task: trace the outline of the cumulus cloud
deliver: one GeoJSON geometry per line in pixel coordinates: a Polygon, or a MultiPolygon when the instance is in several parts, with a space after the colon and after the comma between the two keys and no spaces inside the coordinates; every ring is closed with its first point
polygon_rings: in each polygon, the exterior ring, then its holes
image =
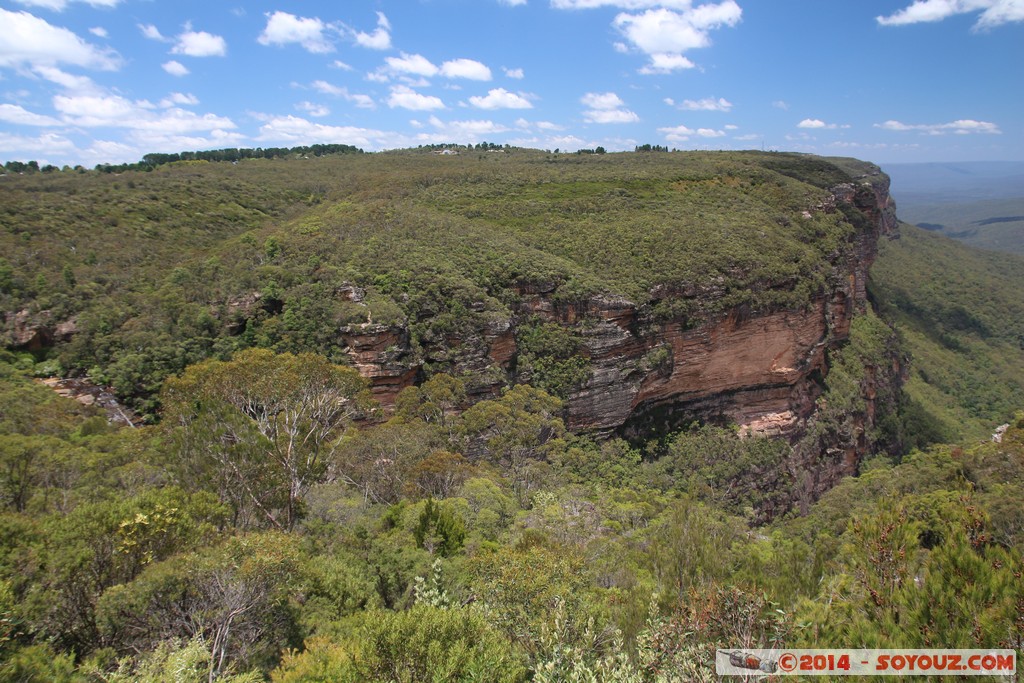
{"type": "Polygon", "coordinates": [[[162,67],[168,74],[179,77],[182,77],[190,73],[188,69],[183,65],[175,60],[171,60],[161,65],[162,67]]]}
{"type": "Polygon", "coordinates": [[[0,67],[41,66],[54,66],[62,63],[82,67],[112,70],[119,68],[121,61],[116,52],[90,44],[68,29],[55,26],[27,12],[15,12],[0,8],[0,23],[4,28],[0,32],[0,67]]]}
{"type": "Polygon", "coordinates": [[[350,102],[354,103],[357,107],[371,109],[376,107],[372,98],[367,95],[350,93],[347,88],[337,86],[322,80],[316,80],[311,85],[311,87],[321,93],[342,98],[350,102]]]}
{"type": "Polygon", "coordinates": [[[1024,21],[1024,3],[1020,0],[915,0],[911,5],[888,16],[877,16],[876,21],[883,26],[896,26],[927,22],[937,22],[955,15],[981,12],[973,28],[979,30],[991,28],[1007,23],[1024,21]]]}
{"type": "Polygon", "coordinates": [[[951,133],[960,135],[977,134],[1001,134],[999,127],[994,123],[969,119],[963,119],[940,124],[907,124],[894,120],[890,120],[880,124],[874,124],[876,128],[892,131],[901,132],[915,131],[930,135],[943,135],[951,133]]]}
{"type": "Polygon", "coordinates": [[[828,123],[819,119],[812,119],[808,118],[800,121],[797,125],[798,128],[807,129],[829,130],[844,129],[849,129],[851,126],[847,124],[828,123]]]}
{"type": "Polygon", "coordinates": [[[377,27],[372,33],[368,33],[359,31],[354,32],[354,37],[357,44],[370,49],[385,50],[391,48],[391,39],[390,34],[391,26],[389,21],[385,15],[381,12],[377,12],[378,21],[377,27]]]}
{"type": "Polygon", "coordinates": [[[444,134],[445,139],[461,139],[471,141],[479,140],[482,136],[499,134],[511,129],[489,120],[473,120],[451,121],[444,122],[435,116],[431,116],[429,120],[430,125],[444,134]]]}
{"type": "Polygon", "coordinates": [[[195,31],[187,30],[177,37],[177,41],[171,52],[175,54],[180,54],[195,57],[224,56],[227,52],[227,46],[224,38],[204,31],[195,31]]]}
{"type": "Polygon", "coordinates": [[[439,75],[451,79],[460,78],[484,81],[491,80],[492,76],[490,69],[479,61],[462,58],[447,61],[438,66],[420,54],[410,54],[402,52],[399,57],[389,57],[385,59],[386,67],[395,73],[406,74],[428,78],[439,75]]]}
{"type": "Polygon", "coordinates": [[[513,7],[520,6],[525,6],[528,0],[499,0],[500,3],[509,6],[513,7]]]}
{"type": "Polygon", "coordinates": [[[103,27],[97,26],[89,29],[90,33],[100,38],[108,38],[109,34],[107,30],[103,27]]]}
{"type": "Polygon", "coordinates": [[[712,111],[729,112],[733,106],[730,102],[723,98],[706,98],[699,100],[684,100],[679,106],[680,109],[692,111],[712,111]]]}
{"type": "Polygon", "coordinates": [[[394,108],[402,108],[415,111],[426,111],[445,108],[445,104],[440,98],[419,93],[408,87],[403,85],[392,86],[390,95],[387,101],[389,107],[394,108]]]}
{"type": "Polygon", "coordinates": [[[314,117],[322,117],[330,114],[330,109],[324,105],[313,103],[308,101],[304,101],[296,104],[296,108],[309,114],[314,117]]]}
{"type": "Polygon", "coordinates": [[[53,108],[62,115],[64,122],[83,127],[106,127],[132,129],[168,135],[236,129],[236,125],[229,118],[208,114],[201,115],[176,107],[157,112],[152,105],[144,101],[132,101],[117,95],[106,94],[102,95],[58,95],[53,98],[53,108]]]}
{"type": "Polygon", "coordinates": [[[469,98],[470,104],[476,108],[488,110],[501,109],[531,109],[532,105],[525,95],[521,93],[513,93],[500,88],[490,90],[486,96],[473,96],[469,98]]]}
{"type": "Polygon", "coordinates": [[[462,58],[444,62],[439,69],[439,73],[448,78],[463,78],[472,80],[487,81],[491,80],[492,76],[490,69],[485,65],[478,61],[462,58]]]}
{"type": "Polygon", "coordinates": [[[34,113],[29,111],[18,105],[10,104],[0,104],[0,121],[11,124],[20,125],[42,127],[48,127],[61,125],[61,121],[51,117],[34,113]]]}
{"type": "Polygon", "coordinates": [[[513,79],[523,79],[525,76],[523,68],[509,68],[503,67],[503,70],[506,76],[507,77],[513,79]]]}
{"type": "Polygon", "coordinates": [[[797,128],[812,129],[818,129],[835,128],[834,124],[830,126],[823,121],[818,119],[804,119],[797,124],[797,128]]]}
{"type": "Polygon", "coordinates": [[[677,142],[682,142],[687,140],[697,132],[684,125],[678,125],[680,126],[658,128],[658,132],[663,134],[668,141],[677,142]]]}
{"type": "Polygon", "coordinates": [[[325,34],[328,26],[318,18],[311,18],[301,17],[281,11],[266,14],[268,19],[266,27],[257,40],[261,45],[279,45],[298,44],[308,51],[315,54],[329,53],[335,48],[325,34]]]}
{"type": "Polygon", "coordinates": [[[777,100],[772,102],[772,106],[775,108],[780,109],[784,111],[788,111],[789,107],[788,103],[782,100],[777,100]]]}
{"type": "Polygon", "coordinates": [[[632,111],[624,108],[625,104],[618,95],[612,92],[605,93],[587,93],[580,100],[588,109],[583,112],[584,119],[591,123],[632,123],[640,120],[638,115],[632,111]]]}
{"type": "Polygon", "coordinates": [[[360,147],[379,147],[381,141],[388,141],[395,136],[384,131],[348,126],[333,126],[312,122],[300,117],[289,115],[285,116],[258,116],[263,121],[257,141],[296,144],[334,143],[349,144],[360,147]]]}
{"type": "Polygon", "coordinates": [[[610,4],[631,9],[649,8],[637,13],[622,12],[615,17],[613,24],[631,46],[647,55],[651,62],[641,69],[641,73],[668,73],[676,70],[693,68],[694,63],[683,55],[687,51],[709,46],[711,42],[709,32],[715,29],[737,25],[742,15],[742,10],[734,0],[724,0],[718,3],[710,3],[694,7],[688,2],[656,2],[635,1],[613,2],[556,0],[555,6],[576,9],[610,4]]]}
{"type": "Polygon", "coordinates": [[[435,76],[439,70],[437,66],[421,55],[417,54],[409,54],[402,52],[399,57],[389,57],[385,59],[387,66],[393,71],[401,73],[407,73],[427,77],[435,76]]]}
{"type": "Polygon", "coordinates": [[[176,92],[171,94],[160,102],[159,106],[165,108],[181,105],[192,106],[199,104],[198,98],[194,95],[190,93],[180,93],[176,92]]]}
{"type": "Polygon", "coordinates": [[[36,66],[33,71],[41,77],[64,88],[66,90],[71,92],[84,93],[96,92],[100,90],[92,80],[85,76],[80,76],[67,73],[56,67],[50,66],[36,66]]]}
{"type": "MultiPolygon", "coordinates": [[[[0,131],[0,149],[4,150],[8,158],[30,157],[35,158],[41,155],[50,155],[66,159],[75,154],[77,150],[75,144],[63,135],[52,133],[44,133],[36,137],[17,135],[0,131]]],[[[41,163],[46,160],[40,159],[41,163]]]]}

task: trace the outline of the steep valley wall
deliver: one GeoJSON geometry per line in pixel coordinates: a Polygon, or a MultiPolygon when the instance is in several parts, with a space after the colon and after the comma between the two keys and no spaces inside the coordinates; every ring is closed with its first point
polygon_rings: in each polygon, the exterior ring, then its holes
{"type": "Polygon", "coordinates": [[[478,399],[497,394],[501,387],[517,380],[517,327],[526,321],[540,319],[573,328],[591,365],[588,379],[567,397],[567,423],[572,429],[609,434],[639,435],[678,427],[696,419],[735,423],[746,433],[798,438],[812,415],[828,370],[828,354],[847,339],[852,318],[866,305],[867,276],[882,236],[896,237],[898,226],[886,176],[878,172],[832,189],[830,198],[808,211],[844,212],[857,227],[852,241],[832,256],[826,286],[807,306],[796,309],[754,311],[742,306],[705,316],[659,319],[652,311],[659,300],[678,298],[700,303],[716,296],[714,289],[653,287],[648,301],[638,302],[608,294],[569,304],[559,300],[552,283],[524,283],[519,289],[519,309],[506,320],[493,321],[473,334],[439,340],[412,351],[408,328],[367,323],[343,328],[342,336],[355,366],[371,381],[376,398],[385,406],[392,405],[398,392],[420,380],[424,364],[440,361],[451,363],[457,372],[468,371],[489,379],[470,388],[478,399]]]}

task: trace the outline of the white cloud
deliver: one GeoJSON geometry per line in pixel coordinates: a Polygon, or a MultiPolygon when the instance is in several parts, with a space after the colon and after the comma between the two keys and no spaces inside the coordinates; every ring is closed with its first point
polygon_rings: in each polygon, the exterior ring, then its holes
{"type": "Polygon", "coordinates": [[[96,36],[104,39],[110,37],[108,32],[104,27],[97,26],[89,29],[90,33],[96,36]]]}
{"type": "Polygon", "coordinates": [[[532,108],[531,102],[521,93],[513,93],[501,88],[491,89],[486,96],[473,96],[469,98],[470,104],[476,108],[489,110],[498,109],[528,109],[532,108]]]}
{"type": "Polygon", "coordinates": [[[152,24],[140,24],[138,26],[144,37],[152,40],[163,41],[167,41],[168,39],[164,37],[156,26],[152,24]]]}
{"type": "Polygon", "coordinates": [[[584,119],[591,123],[607,124],[612,123],[631,123],[638,122],[640,119],[637,114],[629,110],[589,110],[584,112],[584,119]]]}
{"type": "Polygon", "coordinates": [[[579,101],[590,109],[583,112],[584,119],[588,122],[595,123],[632,123],[640,120],[638,115],[627,109],[622,108],[625,104],[618,95],[612,92],[605,93],[587,93],[579,101]]]}
{"type": "Polygon", "coordinates": [[[443,122],[435,116],[431,116],[428,122],[448,139],[455,139],[471,141],[479,140],[483,135],[493,135],[505,132],[511,129],[489,120],[468,120],[443,122]]]}
{"type": "Polygon", "coordinates": [[[268,18],[266,27],[257,40],[261,45],[286,45],[294,43],[300,45],[309,52],[317,54],[328,53],[334,50],[334,46],[325,34],[328,26],[318,18],[309,18],[301,17],[282,11],[277,11],[266,14],[268,18]]]}
{"type": "Polygon", "coordinates": [[[194,31],[188,30],[178,36],[176,44],[171,52],[175,54],[181,54],[194,57],[225,56],[227,52],[227,46],[224,38],[204,31],[194,31]]]}
{"type": "Polygon", "coordinates": [[[698,136],[706,138],[712,138],[723,137],[727,134],[723,131],[705,128],[701,128],[696,131],[696,133],[698,136]]]}
{"type": "Polygon", "coordinates": [[[317,80],[310,85],[319,92],[326,94],[337,96],[347,96],[347,88],[339,87],[322,80],[317,80]]]}
{"type": "Polygon", "coordinates": [[[747,134],[740,136],[735,136],[734,139],[740,141],[753,141],[758,139],[762,136],[755,134],[747,134]]]}
{"type": "Polygon", "coordinates": [[[509,6],[513,7],[520,6],[524,6],[527,4],[527,0],[499,0],[500,3],[509,6]]]}
{"type": "Polygon", "coordinates": [[[544,121],[538,121],[536,125],[538,129],[548,131],[561,131],[565,129],[564,126],[561,126],[552,122],[544,121]]]}
{"type": "Polygon", "coordinates": [[[198,98],[194,95],[190,93],[180,93],[176,92],[161,100],[159,107],[166,108],[179,105],[193,106],[199,104],[198,98]]]}
{"type": "Polygon", "coordinates": [[[168,74],[175,76],[180,77],[190,74],[189,70],[183,65],[175,60],[171,60],[161,65],[162,67],[168,74]]]}
{"type": "Polygon", "coordinates": [[[777,100],[772,102],[772,106],[775,108],[780,109],[784,111],[789,111],[789,104],[782,100],[777,100]]]}
{"type": "Polygon", "coordinates": [[[443,101],[439,98],[435,96],[430,96],[419,93],[406,86],[399,85],[393,87],[387,102],[390,108],[402,108],[415,111],[427,111],[437,109],[443,109],[445,106],[443,101]]]}
{"type": "Polygon", "coordinates": [[[300,117],[290,115],[261,117],[264,122],[256,139],[260,141],[299,144],[332,143],[350,144],[361,147],[374,146],[372,141],[388,137],[383,131],[345,126],[332,126],[311,122],[300,117]]]}
{"type": "MultiPolygon", "coordinates": [[[[34,7],[38,7],[55,11],[63,11],[70,2],[76,0],[17,0],[20,4],[34,7]]],[[[116,7],[122,0],[77,0],[88,4],[93,7],[102,8],[109,8],[116,7]]]]}
{"type": "Polygon", "coordinates": [[[645,75],[658,74],[666,74],[677,70],[694,68],[696,65],[690,60],[681,54],[660,53],[650,55],[650,63],[639,70],[640,73],[645,75]]]}
{"type": "Polygon", "coordinates": [[[592,109],[614,109],[622,106],[625,104],[618,95],[612,92],[605,93],[587,93],[580,100],[582,104],[592,109]]]}
{"type": "Polygon", "coordinates": [[[78,152],[73,142],[64,136],[53,133],[45,133],[35,137],[20,136],[0,131],[0,149],[3,149],[6,159],[14,159],[21,158],[25,159],[34,158],[42,162],[48,161],[45,157],[49,156],[55,159],[68,159],[78,152]],[[37,159],[42,155],[44,159],[37,159]]]}
{"type": "Polygon", "coordinates": [[[955,15],[982,12],[973,28],[979,30],[991,28],[1007,23],[1024,21],[1024,3],[1020,0],[915,0],[911,5],[888,16],[876,16],[877,22],[884,26],[895,26],[926,22],[937,22],[955,15]]]}
{"type": "Polygon", "coordinates": [[[680,109],[692,111],[712,111],[729,112],[733,105],[728,101],[723,98],[706,98],[699,100],[684,100],[679,106],[680,109]]]}
{"type": "Polygon", "coordinates": [[[358,108],[371,109],[376,109],[376,104],[370,96],[363,94],[351,94],[349,97],[350,101],[354,102],[358,108]]]}
{"type": "Polygon", "coordinates": [[[384,60],[391,70],[402,73],[407,73],[427,77],[435,76],[439,71],[438,67],[421,55],[417,54],[409,54],[402,52],[400,57],[389,57],[384,60]]]}
{"type": "Polygon", "coordinates": [[[389,57],[385,59],[386,66],[394,72],[429,78],[439,75],[449,78],[461,78],[484,81],[491,80],[492,76],[490,69],[485,65],[477,61],[469,59],[457,59],[446,61],[439,67],[426,58],[419,54],[410,54],[402,52],[399,57],[389,57]]]}
{"type": "Polygon", "coordinates": [[[899,132],[916,131],[930,135],[943,135],[949,133],[962,135],[973,134],[1001,134],[999,127],[994,123],[969,119],[963,119],[947,123],[939,124],[907,124],[894,120],[890,120],[880,124],[874,124],[876,128],[899,132]]]}
{"type": "Polygon", "coordinates": [[[678,125],[680,126],[670,127],[658,128],[658,132],[662,133],[668,141],[677,142],[687,141],[690,137],[696,134],[697,132],[683,125],[678,125]]]}
{"type": "Polygon", "coordinates": [[[377,12],[378,20],[377,27],[372,33],[358,32],[354,33],[355,40],[358,45],[371,49],[384,50],[391,48],[391,41],[390,32],[391,26],[386,16],[381,12],[377,12]]]}
{"type": "Polygon", "coordinates": [[[330,109],[324,105],[313,103],[308,101],[304,101],[296,104],[296,108],[309,114],[314,117],[322,117],[330,114],[330,109]]]}
{"type": "Polygon", "coordinates": [[[337,86],[322,80],[312,82],[311,87],[321,93],[342,98],[350,102],[355,103],[357,107],[371,109],[377,107],[372,98],[367,95],[350,93],[347,88],[337,86]]]}
{"type": "Polygon", "coordinates": [[[491,80],[492,76],[490,69],[486,65],[474,60],[461,58],[444,62],[439,69],[440,74],[448,78],[463,78],[472,80],[487,81],[491,80]]]}
{"type": "MultiPolygon", "coordinates": [[[[640,71],[647,74],[666,73],[681,69],[693,68],[694,64],[682,54],[690,50],[706,47],[712,44],[708,33],[713,29],[737,25],[742,15],[742,10],[734,0],[724,0],[720,2],[692,7],[689,2],[631,2],[613,3],[619,6],[632,8],[653,7],[635,15],[624,11],[615,17],[613,24],[633,47],[648,55],[652,61],[640,71]]],[[[574,7],[589,7],[598,5],[581,2],[571,3],[574,7]]]]}
{"type": "Polygon", "coordinates": [[[152,105],[143,101],[131,101],[117,95],[103,95],[57,96],[53,98],[54,109],[62,114],[65,122],[82,127],[110,127],[149,131],[164,134],[179,134],[233,129],[237,126],[230,119],[210,114],[201,115],[175,107],[157,113],[152,110],[152,105]]]}
{"type": "Polygon", "coordinates": [[[27,12],[13,12],[0,8],[0,24],[4,27],[0,32],[0,67],[35,66],[43,65],[54,66],[61,63],[84,67],[115,71],[120,65],[120,59],[116,52],[90,44],[68,29],[55,26],[27,12]]]}
{"type": "Polygon", "coordinates": [[[59,85],[68,91],[79,93],[90,93],[99,91],[99,89],[91,79],[85,76],[80,76],[67,73],[58,68],[51,66],[37,66],[33,69],[36,74],[49,81],[59,85]]]}
{"type": "Polygon", "coordinates": [[[343,70],[348,71],[352,71],[355,69],[348,64],[339,60],[334,60],[329,66],[343,70]]]}
{"type": "Polygon", "coordinates": [[[18,105],[10,104],[0,104],[0,121],[10,124],[43,127],[48,127],[61,125],[60,121],[51,117],[34,113],[29,111],[18,105]]]}
{"type": "Polygon", "coordinates": [[[503,67],[503,70],[506,76],[507,77],[513,79],[523,79],[525,76],[523,68],[509,68],[503,67]]]}
{"type": "Polygon", "coordinates": [[[843,124],[827,123],[819,119],[804,119],[797,124],[797,128],[827,130],[848,129],[852,126],[848,124],[843,124]]]}
{"type": "Polygon", "coordinates": [[[836,125],[830,125],[818,119],[804,119],[797,124],[797,128],[812,129],[819,129],[834,128],[836,125]]]}

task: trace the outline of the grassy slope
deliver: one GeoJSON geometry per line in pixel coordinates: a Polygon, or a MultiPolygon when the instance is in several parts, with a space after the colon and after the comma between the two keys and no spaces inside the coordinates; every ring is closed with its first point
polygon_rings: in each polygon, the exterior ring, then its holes
{"type": "Polygon", "coordinates": [[[906,389],[922,425],[929,425],[935,439],[948,441],[987,438],[994,426],[1007,421],[1024,403],[1024,258],[981,251],[909,225],[903,225],[901,239],[882,243],[879,258],[872,270],[872,290],[882,315],[896,321],[904,337],[906,347],[913,357],[911,374],[906,389]]]}

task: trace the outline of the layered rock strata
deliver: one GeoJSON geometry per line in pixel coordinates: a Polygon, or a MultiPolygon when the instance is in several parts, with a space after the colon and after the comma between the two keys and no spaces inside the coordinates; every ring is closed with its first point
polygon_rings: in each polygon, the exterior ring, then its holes
{"type": "Polygon", "coordinates": [[[789,437],[799,436],[814,409],[828,366],[828,350],[846,340],[854,314],[865,305],[868,270],[876,256],[878,239],[885,234],[895,238],[898,224],[886,176],[877,172],[833,188],[828,199],[807,211],[845,212],[857,229],[851,243],[832,257],[831,285],[816,295],[808,306],[798,309],[752,311],[742,307],[699,319],[657,320],[652,313],[653,303],[671,297],[700,301],[716,294],[696,287],[677,291],[661,285],[650,290],[650,300],[638,303],[610,295],[595,296],[583,302],[567,303],[556,300],[554,283],[525,283],[519,289],[519,310],[506,321],[493,322],[470,337],[449,338],[413,351],[405,327],[368,324],[343,327],[341,336],[356,367],[371,380],[376,398],[388,407],[400,390],[419,380],[423,364],[443,359],[460,371],[471,370],[490,379],[471,388],[478,399],[494,394],[515,379],[517,324],[536,318],[574,327],[590,360],[590,378],[567,399],[567,422],[571,429],[607,433],[641,433],[677,427],[695,418],[739,424],[745,433],[789,437]]]}

